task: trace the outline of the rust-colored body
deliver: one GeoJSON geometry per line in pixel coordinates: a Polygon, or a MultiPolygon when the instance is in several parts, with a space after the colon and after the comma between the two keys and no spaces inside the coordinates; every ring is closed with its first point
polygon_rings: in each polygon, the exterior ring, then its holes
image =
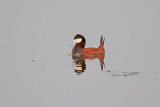
{"type": "Polygon", "coordinates": [[[73,56],[80,55],[103,55],[105,52],[103,45],[104,45],[104,40],[102,35],[100,39],[100,44],[98,48],[92,48],[94,47],[86,48],[85,47],[85,43],[81,42],[80,43],[76,43],[74,47],[73,46],[72,54],[73,56]]]}

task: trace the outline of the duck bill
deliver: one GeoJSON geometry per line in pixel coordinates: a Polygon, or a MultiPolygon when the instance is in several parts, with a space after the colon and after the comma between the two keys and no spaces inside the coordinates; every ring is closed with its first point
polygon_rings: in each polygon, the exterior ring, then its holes
{"type": "Polygon", "coordinates": [[[69,47],[73,47],[75,44],[75,40],[73,40],[69,45],[69,47]]]}

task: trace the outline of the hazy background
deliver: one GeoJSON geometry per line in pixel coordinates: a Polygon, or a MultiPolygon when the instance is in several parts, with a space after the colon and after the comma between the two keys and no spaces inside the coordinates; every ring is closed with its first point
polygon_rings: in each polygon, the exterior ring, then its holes
{"type": "Polygon", "coordinates": [[[0,3],[0,106],[3,107],[59,107],[98,107],[96,106],[107,107],[159,107],[160,105],[159,98],[160,100],[160,70],[159,66],[160,62],[160,5],[159,7],[160,1],[156,0],[76,0],[1,0],[0,3]],[[79,33],[85,36],[87,41],[86,47],[97,47],[99,44],[100,35],[103,34],[106,40],[105,45],[106,54],[105,61],[106,66],[105,70],[101,72],[98,60],[86,62],[87,66],[86,72],[81,75],[76,75],[72,67],[72,57],[70,56],[72,48],[68,46],[78,32],[79,33]],[[126,73],[136,73],[139,75],[123,76],[124,71],[126,73]]]}

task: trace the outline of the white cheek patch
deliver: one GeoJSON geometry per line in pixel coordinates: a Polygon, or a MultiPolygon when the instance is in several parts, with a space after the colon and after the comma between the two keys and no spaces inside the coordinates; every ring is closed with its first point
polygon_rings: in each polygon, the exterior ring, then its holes
{"type": "Polygon", "coordinates": [[[74,39],[75,43],[79,43],[83,40],[80,38],[76,39],[74,39]]]}

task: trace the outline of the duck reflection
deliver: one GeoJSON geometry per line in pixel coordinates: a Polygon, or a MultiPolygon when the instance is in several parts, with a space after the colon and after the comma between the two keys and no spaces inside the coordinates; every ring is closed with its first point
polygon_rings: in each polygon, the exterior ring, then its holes
{"type": "Polygon", "coordinates": [[[81,74],[81,73],[85,72],[86,68],[86,65],[85,60],[88,60],[99,59],[100,63],[101,70],[102,72],[105,65],[104,62],[104,57],[106,56],[102,55],[98,55],[86,56],[79,55],[81,56],[72,56],[72,58],[74,62],[74,70],[77,74],[81,74]]]}

